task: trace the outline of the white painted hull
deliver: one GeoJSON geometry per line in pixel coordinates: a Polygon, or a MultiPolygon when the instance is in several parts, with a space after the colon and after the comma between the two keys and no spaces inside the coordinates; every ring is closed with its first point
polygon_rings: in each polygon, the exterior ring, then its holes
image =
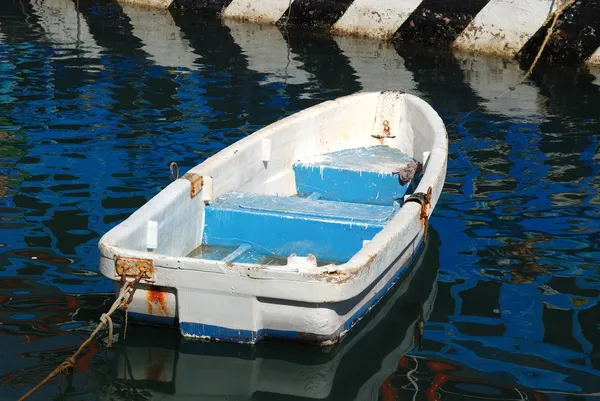
{"type": "MultiPolygon", "coordinates": [[[[414,192],[424,194],[431,188],[431,199],[426,214],[430,216],[440,195],[445,180],[447,156],[447,135],[441,119],[429,105],[412,95],[389,91],[360,93],[320,104],[270,125],[230,146],[189,171],[187,176],[176,180],[123,222],[107,233],[100,241],[100,271],[115,281],[116,291],[120,286],[117,268],[124,260],[127,266],[148,266],[151,272],[141,282],[129,310],[132,317],[152,322],[177,325],[183,336],[252,344],[267,336],[321,344],[336,343],[399,280],[404,280],[404,274],[415,258],[424,240],[424,224],[420,218],[421,206],[418,202],[404,201],[376,234],[363,242],[360,249],[343,250],[352,253],[337,263],[317,262],[303,254],[313,249],[299,251],[300,258],[289,258],[287,264],[274,265],[255,262],[249,263],[230,255],[219,259],[191,257],[192,253],[225,218],[209,221],[220,200],[232,191],[242,191],[245,197],[272,197],[273,202],[298,194],[297,171],[292,168],[294,161],[311,159],[330,152],[377,147],[402,152],[422,164],[422,174],[415,183],[414,192]],[[379,138],[384,120],[389,121],[390,137],[379,138]]],[[[331,213],[314,223],[328,225],[332,218],[342,231],[369,229],[370,223],[343,222],[345,216],[329,217],[331,213]]],[[[284,229],[294,220],[303,221],[304,217],[290,215],[276,221],[278,225],[267,225],[267,217],[257,223],[267,236],[284,229]]],[[[364,203],[342,203],[347,210],[364,212],[364,203]]],[[[330,241],[333,254],[341,253],[334,237],[330,241]]],[[[310,225],[305,234],[308,240],[314,233],[310,225]]],[[[361,197],[365,191],[359,188],[352,194],[361,197]]],[[[242,254],[245,250],[241,246],[232,255],[242,254]]],[[[336,206],[325,212],[337,212],[336,206]]],[[[387,177],[385,172],[373,177],[387,177]]],[[[237,226],[241,230],[253,227],[237,226]]]]}

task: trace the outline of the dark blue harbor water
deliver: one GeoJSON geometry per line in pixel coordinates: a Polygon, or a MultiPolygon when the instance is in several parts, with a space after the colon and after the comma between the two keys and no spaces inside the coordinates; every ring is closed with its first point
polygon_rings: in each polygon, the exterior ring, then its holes
{"type": "Polygon", "coordinates": [[[447,182],[431,223],[431,237],[417,282],[406,297],[392,292],[339,348],[323,349],[269,342],[255,347],[181,341],[177,333],[129,325],[126,342],[107,350],[105,334],[80,357],[74,374],[53,380],[30,399],[240,399],[422,400],[495,399],[579,400],[600,398],[600,76],[583,68],[540,68],[525,85],[494,101],[524,74],[520,67],[510,62],[404,48],[363,40],[312,35],[165,11],[153,11],[88,0],[3,0],[0,4],[0,386],[0,399],[17,399],[78,348],[113,301],[111,284],[98,273],[97,242],[102,235],[170,183],[169,163],[176,160],[182,172],[253,131],[305,107],[359,90],[404,89],[429,101],[448,123],[450,146],[447,182]],[[422,343],[413,339],[419,315],[426,317],[422,343]]]}

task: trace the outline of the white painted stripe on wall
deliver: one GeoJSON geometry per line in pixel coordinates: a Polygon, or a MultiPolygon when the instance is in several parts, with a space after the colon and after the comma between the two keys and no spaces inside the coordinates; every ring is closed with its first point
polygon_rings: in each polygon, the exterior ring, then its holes
{"type": "Polygon", "coordinates": [[[598,66],[592,66],[591,70],[590,68],[590,73],[595,76],[595,78],[593,82],[591,83],[600,87],[600,67],[598,66]]]}
{"type": "Polygon", "coordinates": [[[404,60],[395,50],[392,44],[388,42],[381,42],[371,39],[348,37],[335,37],[335,40],[345,56],[349,59],[351,66],[355,71],[359,81],[364,91],[378,91],[388,89],[393,89],[402,90],[416,95],[415,84],[412,73],[404,68],[404,60]]]}
{"type": "Polygon", "coordinates": [[[355,0],[351,5],[346,12],[332,27],[332,32],[341,33],[355,33],[366,36],[383,39],[391,38],[394,33],[408,18],[411,14],[420,4],[422,0],[355,0]]]}
{"type": "Polygon", "coordinates": [[[172,18],[171,13],[167,10],[147,10],[131,4],[123,4],[122,9],[129,19],[133,28],[133,34],[141,40],[143,44],[143,49],[157,65],[168,67],[182,67],[188,69],[196,69],[195,61],[200,57],[194,53],[190,44],[183,36],[183,34],[172,18]]]}
{"type": "Polygon", "coordinates": [[[493,113],[524,119],[531,118],[539,120],[539,116],[544,114],[542,105],[538,102],[539,94],[536,88],[525,83],[517,87],[512,91],[508,89],[519,81],[524,73],[519,67],[517,63],[508,63],[500,59],[488,58],[477,58],[467,55],[456,55],[464,73],[466,82],[470,85],[477,95],[484,99],[486,109],[493,113]],[[501,94],[500,98],[494,99],[501,94]]]}
{"type": "Polygon", "coordinates": [[[125,4],[130,4],[148,6],[153,8],[166,9],[172,4],[173,0],[116,0],[120,3],[125,4]]]}
{"type": "Polygon", "coordinates": [[[247,59],[249,69],[267,75],[266,79],[260,83],[283,82],[290,84],[303,84],[309,81],[311,74],[303,69],[303,63],[295,59],[297,55],[289,52],[287,43],[279,29],[273,25],[262,25],[232,20],[223,20],[224,24],[228,27],[234,40],[241,48],[247,59]]]}
{"type": "Polygon", "coordinates": [[[293,0],[233,0],[227,8],[223,11],[223,16],[227,18],[232,18],[264,23],[273,23],[278,21],[283,15],[293,0]]]}
{"type": "Polygon", "coordinates": [[[477,15],[471,23],[458,37],[452,46],[472,52],[512,55],[516,54],[537,31],[542,25],[550,12],[554,11],[556,0],[491,0],[477,15]]]}
{"type": "Polygon", "coordinates": [[[103,48],[97,44],[90,32],[89,28],[84,17],[76,8],[75,3],[71,0],[34,0],[30,2],[34,12],[39,17],[39,21],[45,32],[52,41],[58,43],[86,51],[90,56],[99,58],[103,48]]]}
{"type": "Polygon", "coordinates": [[[600,66],[600,48],[598,48],[586,62],[591,65],[600,66]]]}

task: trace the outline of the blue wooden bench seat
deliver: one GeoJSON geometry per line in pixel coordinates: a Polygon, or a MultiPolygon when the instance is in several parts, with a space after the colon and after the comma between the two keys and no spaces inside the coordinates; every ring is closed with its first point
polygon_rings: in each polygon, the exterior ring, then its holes
{"type": "Polygon", "coordinates": [[[286,258],[293,253],[299,256],[306,256],[311,253],[321,260],[343,263],[361,248],[364,240],[369,240],[381,230],[397,209],[396,207],[321,200],[315,195],[308,197],[282,197],[235,192],[230,192],[219,197],[205,207],[205,224],[202,244],[210,246],[230,246],[236,253],[221,260],[253,263],[260,262],[260,258],[268,255],[286,258]]]}
{"type": "Polygon", "coordinates": [[[398,209],[412,179],[401,181],[398,172],[404,170],[403,176],[418,164],[412,158],[396,149],[385,146],[374,146],[333,152],[299,161],[292,165],[295,175],[298,196],[282,197],[235,192],[230,192],[219,197],[205,207],[205,224],[202,242],[205,249],[203,258],[223,260],[228,262],[263,263],[267,260],[284,265],[287,257],[294,253],[299,256],[307,256],[310,252],[320,261],[344,263],[363,246],[363,241],[372,239],[398,209]]]}
{"type": "Polygon", "coordinates": [[[292,165],[295,175],[297,192],[301,195],[307,195],[314,192],[320,192],[322,199],[350,202],[385,205],[391,206],[396,199],[402,199],[412,181],[401,182],[398,172],[411,164],[416,166],[416,161],[406,154],[397,149],[384,146],[371,146],[337,151],[297,161],[292,165]]]}

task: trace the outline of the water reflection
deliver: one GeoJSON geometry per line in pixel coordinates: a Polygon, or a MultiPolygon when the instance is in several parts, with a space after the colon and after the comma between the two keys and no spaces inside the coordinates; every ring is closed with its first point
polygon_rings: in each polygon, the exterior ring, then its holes
{"type": "MultiPolygon", "coordinates": [[[[161,354],[240,367],[247,384],[243,397],[268,397],[290,390],[334,398],[413,397],[419,387],[416,397],[495,394],[507,398],[535,391],[551,398],[597,393],[600,371],[598,326],[600,287],[598,278],[600,201],[599,75],[584,68],[539,69],[526,84],[507,92],[523,73],[515,63],[391,45],[360,39],[334,37],[216,19],[174,11],[150,11],[109,1],[81,0],[8,0],[0,2],[0,315],[0,353],[2,357],[0,397],[16,398],[71,353],[110,302],[111,284],[97,273],[97,246],[99,237],[169,183],[169,162],[177,160],[182,173],[224,147],[267,124],[323,100],[358,91],[394,87],[422,96],[439,111],[448,125],[450,148],[447,181],[431,225],[439,233],[440,271],[435,302],[424,331],[422,349],[402,345],[412,330],[409,320],[356,331],[356,345],[327,352],[281,345],[273,352],[259,346],[250,357],[243,348],[209,344],[192,351],[176,338],[161,354]],[[285,381],[286,389],[275,388],[281,368],[260,368],[289,357],[301,373],[323,375],[321,391],[285,381]],[[252,373],[269,385],[269,395],[253,379],[252,373]],[[369,395],[358,392],[367,380],[369,395]]],[[[142,334],[129,337],[127,347],[104,351],[105,338],[93,345],[81,370],[47,392],[103,392],[127,398],[136,383],[109,369],[122,366],[124,350],[136,349],[135,340],[158,332],[142,329],[142,334]]],[[[164,381],[176,383],[182,369],[170,374],[167,368],[164,381]]],[[[150,344],[138,344],[141,358],[146,357],[150,344]]],[[[385,308],[404,308],[401,301],[386,304],[385,308]]],[[[143,371],[143,359],[130,362],[143,371]]],[[[427,295],[431,286],[421,285],[427,295]]]]}
{"type": "Polygon", "coordinates": [[[177,28],[169,11],[160,9],[154,10],[150,13],[143,9],[126,3],[121,5],[123,13],[128,17],[132,28],[132,35],[140,39],[143,44],[142,49],[148,54],[150,59],[157,65],[165,67],[171,67],[183,72],[197,68],[196,57],[189,43],[183,36],[182,32],[177,28]]]}
{"type": "Polygon", "coordinates": [[[40,24],[55,50],[54,59],[77,57],[81,57],[98,58],[103,49],[96,43],[91,35],[86,22],[77,8],[76,3],[71,0],[32,0],[30,3],[33,12],[39,19],[40,24]]]}
{"type": "Polygon", "coordinates": [[[385,42],[380,42],[358,38],[354,38],[339,36],[334,39],[342,54],[348,57],[350,65],[355,72],[356,80],[360,85],[362,90],[377,91],[388,89],[392,85],[397,89],[419,96],[422,94],[416,90],[413,74],[405,68],[403,58],[398,55],[392,44],[385,42]]]}
{"type": "Polygon", "coordinates": [[[303,85],[313,78],[309,72],[305,70],[304,65],[290,49],[281,31],[273,25],[262,25],[239,22],[235,20],[224,20],[224,24],[229,30],[234,41],[239,44],[248,62],[248,69],[264,74],[266,78],[259,83],[264,85],[282,83],[284,88],[288,85],[303,85]]]}
{"type": "Polygon", "coordinates": [[[427,359],[414,356],[406,356],[399,361],[397,371],[385,380],[381,388],[381,401],[392,401],[402,399],[425,400],[449,400],[458,399],[467,401],[476,400],[499,400],[508,401],[537,400],[535,401],[550,400],[554,401],[563,400],[572,400],[589,401],[597,399],[598,394],[582,394],[575,397],[571,394],[559,392],[549,392],[543,393],[529,387],[504,384],[502,375],[486,376],[459,364],[427,359]]]}

